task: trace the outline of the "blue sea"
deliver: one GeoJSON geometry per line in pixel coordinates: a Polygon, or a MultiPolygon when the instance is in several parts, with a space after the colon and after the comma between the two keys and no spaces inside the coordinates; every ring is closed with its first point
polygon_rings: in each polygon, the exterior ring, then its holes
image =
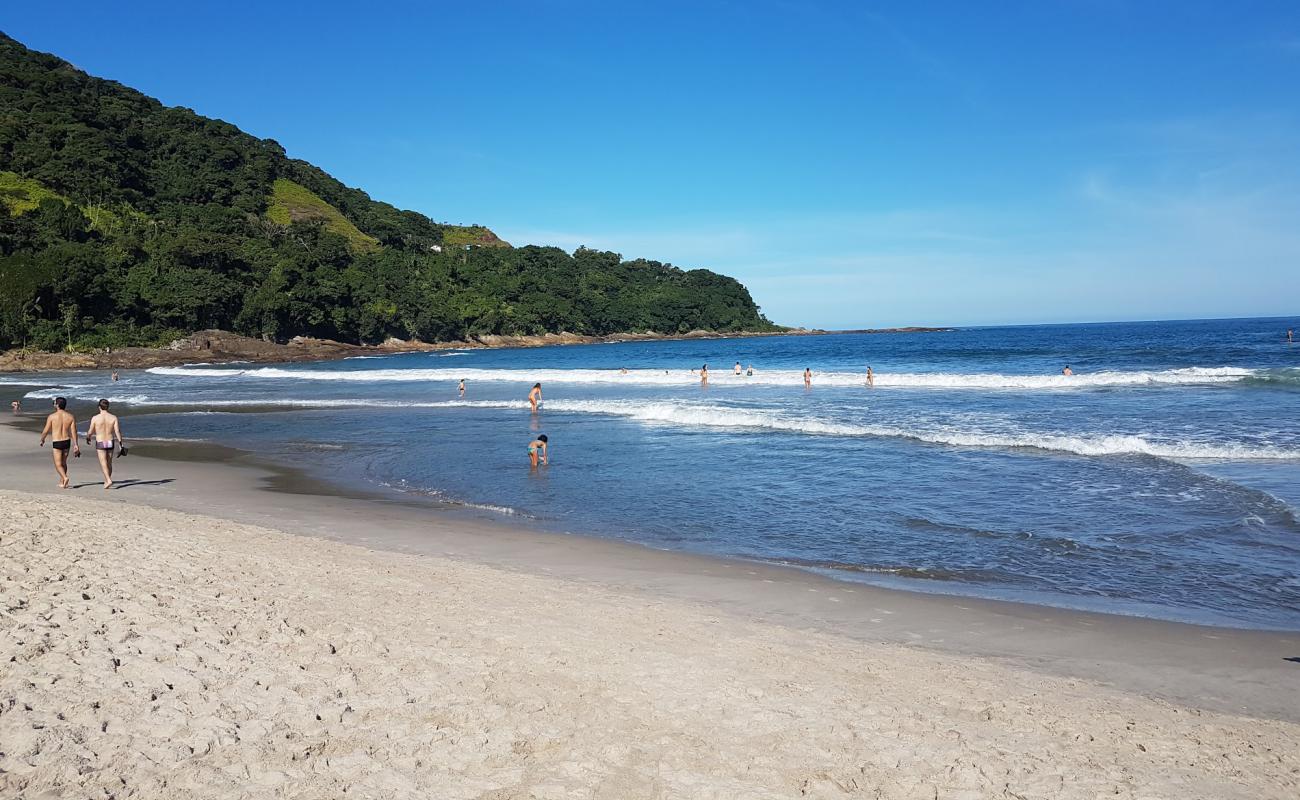
{"type": "Polygon", "coordinates": [[[89,373],[60,376],[60,386],[31,396],[114,397],[124,409],[127,437],[217,441],[295,466],[336,486],[452,505],[469,513],[550,530],[624,539],[655,547],[741,557],[804,567],[848,581],[1238,627],[1300,629],[1300,344],[1287,346],[1284,331],[1300,320],[1251,319],[983,328],[911,334],[855,334],[651,342],[395,355],[310,364],[193,366],[125,372],[117,385],[89,373]],[[551,439],[551,466],[530,470],[525,447],[540,432],[551,439]],[[525,397],[535,381],[544,388],[541,412],[531,415],[525,397]],[[696,374],[707,363],[708,385],[696,374]]]}

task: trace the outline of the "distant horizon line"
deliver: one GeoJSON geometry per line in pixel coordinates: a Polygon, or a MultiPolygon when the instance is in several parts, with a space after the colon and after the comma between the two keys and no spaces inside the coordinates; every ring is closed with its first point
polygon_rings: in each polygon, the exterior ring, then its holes
{"type": "Polygon", "coordinates": [[[976,324],[918,324],[848,327],[828,327],[784,326],[797,329],[824,331],[828,333],[846,333],[870,330],[885,331],[913,328],[930,329],[941,329],[934,332],[942,332],[942,329],[975,329],[1096,325],[1159,323],[1172,322],[1206,322],[1296,320],[1294,324],[1300,326],[1300,313],[1293,315],[1208,317],[1180,317],[1157,319],[1129,319],[1053,322],[982,323],[976,324]]]}

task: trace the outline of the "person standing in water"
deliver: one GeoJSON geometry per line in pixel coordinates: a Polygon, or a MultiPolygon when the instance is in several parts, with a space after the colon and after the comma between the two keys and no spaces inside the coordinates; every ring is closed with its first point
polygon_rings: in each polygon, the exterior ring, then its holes
{"type": "Polygon", "coordinates": [[[113,370],[111,376],[111,380],[116,383],[119,379],[119,376],[117,370],[113,370]]]}
{"type": "Polygon", "coordinates": [[[112,478],[114,450],[115,445],[120,448],[120,455],[125,455],[127,451],[123,441],[118,418],[109,412],[110,402],[106,399],[101,399],[98,404],[100,411],[90,422],[87,437],[88,445],[93,436],[95,448],[104,478],[104,489],[111,489],[113,482],[112,478]]]}
{"type": "Polygon", "coordinates": [[[734,364],[733,373],[737,376],[741,375],[742,371],[741,363],[738,361],[734,364]]]}
{"type": "Polygon", "coordinates": [[[528,400],[530,404],[531,410],[534,414],[538,412],[539,405],[542,400],[542,392],[540,382],[534,384],[528,395],[528,400]]]}
{"type": "Polygon", "coordinates": [[[874,387],[874,374],[871,366],[868,366],[867,369],[866,378],[868,387],[874,387]]]}
{"type": "Polygon", "coordinates": [[[806,367],[803,374],[803,378],[805,387],[810,387],[812,374],[809,368],[806,367]]]}
{"type": "Polygon", "coordinates": [[[66,411],[66,398],[57,396],[54,400],[55,411],[48,416],[40,436],[40,446],[44,446],[47,436],[51,437],[52,453],[56,472],[59,477],[59,489],[69,489],[68,463],[68,453],[70,448],[76,457],[81,457],[77,440],[76,421],[73,415],[66,411]]]}
{"type": "Polygon", "coordinates": [[[1069,365],[1066,365],[1062,371],[1062,374],[1066,376],[1071,376],[1074,374],[1073,371],[1069,365]]]}
{"type": "Polygon", "coordinates": [[[542,434],[528,444],[528,454],[530,461],[531,468],[536,468],[539,463],[539,455],[542,464],[549,464],[548,455],[548,438],[546,434],[542,434]]]}
{"type": "Polygon", "coordinates": [[[463,397],[465,393],[465,379],[460,379],[458,386],[458,392],[460,397],[463,397]]]}
{"type": "Polygon", "coordinates": [[[702,366],[700,371],[701,383],[706,385],[708,381],[708,370],[707,363],[702,366]]]}
{"type": "Polygon", "coordinates": [[[1293,344],[1293,329],[1288,328],[1287,333],[1287,338],[1288,344],[1293,344]]]}
{"type": "Polygon", "coordinates": [[[746,372],[746,376],[748,377],[752,377],[754,375],[754,371],[752,365],[753,364],[750,364],[746,372]]]}

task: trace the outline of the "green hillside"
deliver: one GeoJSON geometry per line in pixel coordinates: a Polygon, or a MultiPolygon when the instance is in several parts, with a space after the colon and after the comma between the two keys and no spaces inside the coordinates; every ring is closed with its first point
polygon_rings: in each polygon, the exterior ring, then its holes
{"type": "Polygon", "coordinates": [[[370,252],[380,247],[378,240],[362,232],[338,210],[303,186],[287,179],[279,178],[274,181],[266,215],[269,220],[277,224],[288,227],[295,222],[319,221],[324,229],[343,237],[354,252],[370,252]]]}
{"type": "Polygon", "coordinates": [[[18,346],[51,349],[157,344],[193,330],[220,328],[277,341],[304,334],[353,342],[376,342],[391,336],[432,341],[496,334],[724,331],[772,329],[741,284],[722,275],[584,249],[571,254],[549,247],[512,247],[482,225],[446,225],[375,200],[308,163],[290,158],[276,141],[248,136],[233,125],[161,103],[121,84],[87,75],[55,56],[39,53],[0,33],[0,200],[6,213],[0,213],[0,349],[18,346]]]}

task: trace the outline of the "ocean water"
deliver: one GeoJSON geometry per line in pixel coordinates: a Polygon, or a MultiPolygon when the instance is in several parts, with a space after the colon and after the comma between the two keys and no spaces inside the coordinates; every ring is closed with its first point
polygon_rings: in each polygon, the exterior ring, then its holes
{"type": "Polygon", "coordinates": [[[637,343],[369,357],[319,364],[193,366],[128,372],[113,386],[100,375],[70,374],[30,396],[114,397],[126,413],[127,436],[209,440],[256,450],[333,483],[452,504],[470,512],[551,530],[620,538],[655,546],[792,564],[855,582],[1233,626],[1300,630],[1300,343],[1288,347],[1284,331],[1300,320],[1234,320],[985,328],[918,334],[855,334],[637,343]],[[552,465],[530,471],[525,444],[544,431],[552,444],[552,465]],[[540,414],[530,415],[525,394],[539,380],[545,395],[540,414]],[[691,370],[709,364],[707,387],[691,370]],[[876,374],[874,388],[864,384],[868,364],[876,374]],[[803,386],[803,368],[813,370],[812,387],[803,386]],[[755,375],[733,375],[737,360],[755,375]]]}

